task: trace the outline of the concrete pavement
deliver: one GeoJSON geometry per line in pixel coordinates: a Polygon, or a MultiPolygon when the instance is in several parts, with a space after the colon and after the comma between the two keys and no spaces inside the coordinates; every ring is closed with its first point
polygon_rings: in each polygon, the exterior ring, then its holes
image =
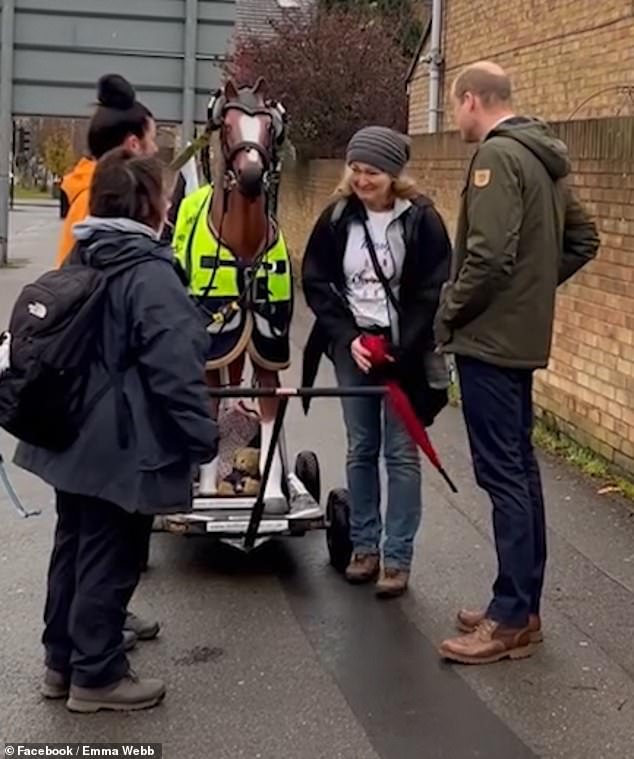
{"type": "MultiPolygon", "coordinates": [[[[14,483],[29,506],[44,508],[44,516],[23,522],[13,515],[0,489],[0,741],[163,741],[165,757],[341,759],[468,759],[520,759],[537,756],[553,759],[626,759],[634,756],[634,515],[623,502],[596,494],[596,487],[553,460],[544,459],[544,480],[548,499],[550,558],[544,613],[546,641],[539,654],[528,661],[485,668],[451,668],[438,661],[434,647],[449,632],[457,607],[486,602],[494,568],[488,500],[474,486],[460,412],[447,410],[432,435],[461,492],[454,497],[433,470],[425,468],[425,511],[410,594],[396,603],[377,603],[370,588],[351,588],[329,569],[323,534],[270,544],[249,558],[206,541],[157,534],[152,543],[151,567],[133,601],[135,610],[160,618],[164,630],[157,641],[140,645],[130,659],[139,672],[164,676],[170,689],[165,704],[152,712],[82,718],[68,714],[62,704],[41,703],[36,690],[41,672],[40,629],[46,570],[54,521],[49,488],[28,475],[9,466],[14,483]]],[[[11,214],[12,252],[18,266],[0,271],[0,325],[5,324],[17,290],[54,261],[58,225],[55,209],[28,209],[11,214]]],[[[294,405],[286,432],[292,452],[311,447],[320,455],[325,490],[344,483],[342,419],[336,401],[316,401],[307,420],[294,405]]],[[[295,325],[296,360],[285,381],[297,383],[299,352],[310,321],[300,306],[295,325]]],[[[14,446],[7,436],[0,436],[0,451],[9,459],[14,446]]],[[[334,383],[329,367],[324,365],[319,384],[334,383]]]]}

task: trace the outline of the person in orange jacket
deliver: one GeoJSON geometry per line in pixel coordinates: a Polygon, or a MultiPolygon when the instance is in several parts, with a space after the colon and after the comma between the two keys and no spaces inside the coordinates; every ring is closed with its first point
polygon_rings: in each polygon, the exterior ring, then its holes
{"type": "MultiPolygon", "coordinates": [[[[59,269],[76,246],[72,228],[89,216],[90,189],[98,160],[108,152],[118,147],[124,147],[136,154],[150,156],[158,153],[156,121],[149,109],[137,100],[135,90],[125,78],[115,74],[109,74],[101,77],[97,85],[97,106],[90,123],[88,134],[89,157],[82,157],[72,170],[62,179],[61,190],[66,196],[66,212],[59,244],[56,264],[59,269]]],[[[124,644],[127,650],[133,647],[137,640],[148,640],[157,636],[160,629],[158,622],[145,620],[128,611],[123,632],[124,644]]],[[[146,567],[153,519],[139,520],[139,533],[137,537],[140,547],[142,568],[146,567]]]]}
{"type": "Polygon", "coordinates": [[[90,188],[97,161],[107,152],[118,147],[124,147],[139,155],[155,155],[158,151],[156,140],[156,123],[151,112],[137,100],[135,90],[129,82],[119,75],[111,74],[102,77],[98,83],[97,107],[90,124],[88,135],[89,157],[82,157],[72,170],[62,179],[61,190],[66,197],[67,207],[57,253],[57,267],[62,265],[74,247],[73,226],[87,217],[89,213],[90,188]]]}

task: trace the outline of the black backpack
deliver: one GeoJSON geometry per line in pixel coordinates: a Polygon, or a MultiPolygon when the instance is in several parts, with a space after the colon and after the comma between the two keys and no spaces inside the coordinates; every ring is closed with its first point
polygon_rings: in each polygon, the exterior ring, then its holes
{"type": "Polygon", "coordinates": [[[47,272],[22,290],[14,305],[5,339],[10,339],[10,365],[0,376],[0,426],[21,441],[57,452],[65,450],[76,440],[83,422],[98,402],[112,386],[117,369],[109,369],[110,379],[93,398],[85,398],[91,364],[101,359],[102,330],[108,284],[116,276],[146,259],[138,257],[122,264],[101,270],[77,263],[70,263],[57,270],[47,272]]]}

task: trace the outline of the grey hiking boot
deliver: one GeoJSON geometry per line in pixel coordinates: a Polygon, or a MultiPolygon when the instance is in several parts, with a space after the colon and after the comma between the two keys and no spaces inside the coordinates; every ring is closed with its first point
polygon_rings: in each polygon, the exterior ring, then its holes
{"type": "Polygon", "coordinates": [[[138,640],[137,634],[133,630],[123,629],[123,641],[124,651],[129,651],[135,648],[138,640]]]}
{"type": "MultiPolygon", "coordinates": [[[[70,683],[70,676],[64,674],[53,669],[47,668],[40,688],[40,693],[44,698],[52,700],[65,698],[69,695],[70,683]]],[[[138,638],[137,634],[131,630],[123,630],[123,642],[125,652],[135,648],[138,638]]]]}
{"type": "Polygon", "coordinates": [[[47,667],[40,690],[41,694],[44,698],[53,700],[65,698],[69,695],[70,682],[70,678],[64,674],[48,668],[47,667]]]}
{"type": "Polygon", "coordinates": [[[128,612],[124,624],[124,634],[129,631],[133,632],[139,640],[145,641],[153,639],[157,637],[160,631],[160,624],[156,621],[150,621],[139,617],[132,612],[128,612]]]}
{"type": "Polygon", "coordinates": [[[133,711],[153,708],[162,701],[166,693],[164,681],[156,679],[141,679],[130,670],[127,675],[120,681],[104,688],[82,688],[71,684],[69,698],[66,705],[69,711],[86,714],[95,713],[102,710],[113,711],[133,711]]]}

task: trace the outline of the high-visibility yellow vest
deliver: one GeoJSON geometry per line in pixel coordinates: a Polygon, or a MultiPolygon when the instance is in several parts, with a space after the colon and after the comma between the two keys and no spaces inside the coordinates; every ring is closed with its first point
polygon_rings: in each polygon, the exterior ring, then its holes
{"type": "MultiPolygon", "coordinates": [[[[214,187],[206,186],[184,198],[180,206],[175,226],[172,244],[178,260],[187,274],[191,295],[199,297],[205,295],[212,302],[216,299],[226,302],[241,295],[240,282],[240,267],[236,258],[230,250],[218,242],[209,228],[208,218],[214,187]]],[[[266,301],[270,304],[290,302],[292,298],[292,275],[289,254],[282,234],[279,230],[277,237],[270,248],[262,258],[255,272],[254,293],[264,293],[266,301]]]]}

